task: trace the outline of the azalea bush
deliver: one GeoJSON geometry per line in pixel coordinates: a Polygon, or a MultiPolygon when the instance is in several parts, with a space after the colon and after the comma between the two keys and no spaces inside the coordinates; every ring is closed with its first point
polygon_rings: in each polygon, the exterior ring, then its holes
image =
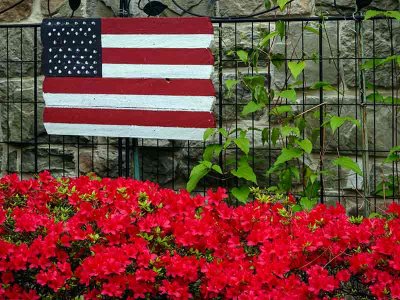
{"type": "Polygon", "coordinates": [[[127,299],[290,299],[339,298],[349,295],[362,298],[400,299],[400,218],[400,205],[390,204],[387,216],[372,218],[348,218],[342,206],[329,207],[320,204],[311,210],[294,212],[295,198],[289,197],[278,203],[275,198],[267,197],[236,207],[231,207],[224,201],[227,196],[224,190],[210,191],[204,196],[191,196],[187,191],[175,192],[152,183],[120,178],[115,180],[93,176],[88,177],[55,179],[48,173],[42,173],[35,179],[21,181],[15,174],[0,179],[0,299],[33,299],[46,298],[69,299],[108,299],[113,297],[127,299]]]}

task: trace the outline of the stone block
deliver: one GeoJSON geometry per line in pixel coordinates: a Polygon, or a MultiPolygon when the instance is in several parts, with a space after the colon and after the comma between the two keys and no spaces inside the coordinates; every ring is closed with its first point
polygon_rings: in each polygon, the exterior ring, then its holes
{"type": "MultiPolygon", "coordinates": [[[[355,11],[356,4],[356,0],[336,0],[336,9],[333,5],[333,0],[315,0],[316,8],[316,13],[318,14],[322,13],[332,15],[336,15],[343,14],[348,15],[355,11]]],[[[391,10],[399,10],[399,2],[396,0],[374,0],[369,6],[364,9],[364,11],[368,9],[391,10]]]]}
{"type": "MultiPolygon", "coordinates": [[[[304,79],[301,73],[297,79],[304,81],[306,87],[312,86],[316,82],[320,81],[320,71],[322,71],[324,81],[336,86],[340,75],[340,69],[336,59],[338,53],[337,34],[337,24],[334,22],[327,22],[323,31],[322,57],[323,61],[322,70],[320,70],[319,60],[319,35],[304,28],[306,25],[318,30],[320,24],[311,22],[307,24],[303,22],[289,22],[286,28],[287,38],[282,41],[278,38],[272,49],[273,54],[280,53],[289,60],[295,61],[306,60],[306,65],[304,72],[304,79]]],[[[286,82],[293,83],[297,80],[291,77],[290,71],[284,64],[279,68],[273,67],[273,72],[272,83],[274,86],[281,87],[285,86],[286,82]],[[287,82],[288,75],[290,77],[287,82]]]]}
{"type": "MultiPolygon", "coordinates": [[[[185,10],[195,14],[206,16],[215,16],[215,6],[211,3],[212,1],[185,0],[176,0],[175,2],[181,7],[185,10]]],[[[190,14],[186,13],[172,2],[171,0],[164,0],[163,3],[168,6],[171,10],[168,9],[164,11],[164,16],[191,16],[190,14]]]]}
{"type": "Polygon", "coordinates": [[[79,157],[77,151],[75,155],[74,161],[79,165],[79,172],[81,174],[86,174],[90,172],[94,172],[101,177],[110,177],[114,178],[118,177],[118,150],[114,147],[108,147],[104,145],[100,145],[102,146],[97,146],[92,149],[84,148],[79,151],[79,157]],[[79,164],[78,163],[78,158],[79,160],[79,164]]]}
{"type": "Polygon", "coordinates": [[[4,143],[0,145],[2,153],[2,162],[0,166],[0,173],[3,175],[9,173],[16,172],[18,171],[17,164],[18,153],[17,148],[14,148],[14,147],[4,143]]]}
{"type": "MultiPolygon", "coordinates": [[[[29,142],[34,140],[34,127],[35,122],[34,103],[19,103],[0,103],[1,110],[0,117],[0,121],[2,129],[3,135],[3,140],[12,143],[16,143],[16,144],[29,142]]],[[[38,129],[37,130],[38,134],[43,134],[45,131],[43,124],[42,118],[43,112],[43,103],[38,105],[37,115],[38,119],[37,120],[38,129]]]]}
{"type": "Polygon", "coordinates": [[[41,8],[41,12],[44,16],[49,17],[53,16],[58,13],[62,6],[64,5],[68,5],[68,0],[41,0],[40,4],[41,8]]]}
{"type": "MultiPolygon", "coordinates": [[[[34,45],[35,29],[27,27],[28,28],[0,28],[0,77],[4,77],[8,78],[15,77],[19,77],[34,76],[34,45]]],[[[40,30],[37,30],[36,34],[37,42],[37,58],[40,62],[41,52],[40,30]]],[[[38,61],[37,66],[37,74],[40,74],[41,69],[41,65],[38,61]]]]}
{"type": "Polygon", "coordinates": [[[115,14],[113,10],[108,6],[104,4],[104,2],[96,0],[86,0],[88,1],[87,6],[87,13],[88,17],[115,17],[115,14]]]}
{"type": "MultiPolygon", "coordinates": [[[[364,57],[371,59],[374,57],[378,59],[383,58],[400,53],[400,25],[397,21],[389,22],[393,25],[388,26],[388,20],[376,20],[374,21],[367,21],[363,22],[364,57]]],[[[355,43],[356,36],[354,21],[343,21],[340,26],[340,50],[342,61],[345,81],[348,87],[356,87],[359,75],[358,68],[358,60],[355,59],[356,52],[360,53],[358,47],[355,43]]],[[[399,86],[400,82],[400,77],[393,71],[391,62],[377,67],[373,70],[369,70],[365,72],[366,81],[379,87],[383,87],[390,88],[399,86]]]]}
{"type": "MultiPolygon", "coordinates": [[[[236,1],[233,0],[229,1],[221,1],[219,5],[219,14],[224,17],[231,16],[246,16],[255,13],[263,11],[265,9],[262,1],[256,0],[252,0],[236,1]]],[[[308,15],[312,14],[314,7],[314,0],[302,0],[298,1],[295,1],[291,4],[282,12],[279,9],[275,11],[259,16],[264,17],[270,15],[308,15]]]]}
{"type": "MultiPolygon", "coordinates": [[[[147,15],[138,7],[138,4],[139,0],[131,0],[130,3],[129,10],[129,14],[134,17],[143,17],[147,15]]],[[[119,16],[120,12],[120,0],[99,0],[104,3],[104,5],[110,8],[115,16],[119,16]]],[[[145,5],[144,1],[141,1],[141,8],[145,5]]]]}
{"type": "MultiPolygon", "coordinates": [[[[383,151],[388,151],[393,145],[392,136],[394,138],[399,137],[400,133],[397,123],[398,122],[393,112],[394,108],[389,105],[385,106],[381,105],[373,106],[370,102],[367,107],[368,146],[371,153],[375,150],[375,156],[387,155],[383,151]]],[[[328,124],[325,130],[325,146],[327,150],[332,151],[337,150],[356,153],[356,150],[362,151],[361,134],[361,128],[359,128],[351,122],[347,122],[333,134],[328,124]]],[[[323,102],[327,104],[323,109],[326,114],[354,117],[361,122],[361,114],[360,105],[355,104],[361,100],[355,98],[354,94],[346,94],[342,97],[331,93],[324,93],[323,102]]],[[[314,116],[311,112],[305,115],[308,126],[305,134],[310,138],[312,134],[312,128],[319,128],[319,116],[314,116]]],[[[318,95],[307,95],[306,100],[307,108],[310,108],[321,103],[318,95]]],[[[299,114],[302,110],[302,106],[293,106],[299,114]]],[[[319,136],[315,143],[315,147],[319,147],[319,136]]]]}
{"type": "Polygon", "coordinates": [[[142,164],[140,167],[144,166],[143,173],[143,180],[149,180],[157,182],[161,185],[166,185],[176,179],[177,175],[177,171],[179,167],[182,162],[182,158],[179,154],[180,148],[155,148],[147,147],[145,148],[141,148],[140,155],[140,160],[142,164]]]}
{"type": "MultiPolygon", "coordinates": [[[[224,67],[242,67],[245,65],[241,62],[237,62],[233,51],[241,50],[245,50],[249,52],[255,47],[257,46],[263,36],[265,36],[268,32],[273,31],[275,27],[273,22],[264,22],[260,23],[255,23],[251,24],[247,23],[240,23],[236,24],[224,23],[219,26],[218,24],[214,24],[214,39],[211,47],[217,64],[221,54],[224,67]],[[220,53],[219,44],[221,40],[222,50],[220,53]]],[[[264,61],[266,60],[261,53],[260,57],[260,61],[264,61]]]]}
{"type": "MultiPolygon", "coordinates": [[[[23,20],[27,18],[31,15],[32,12],[33,0],[27,0],[25,1],[4,13],[0,15],[0,22],[17,22],[23,20]]],[[[0,4],[0,11],[4,10],[14,5],[20,1],[18,0],[2,0],[0,4]]]]}
{"type": "MultiPolygon", "coordinates": [[[[35,99],[35,87],[34,89],[35,82],[34,78],[27,77],[27,78],[11,78],[10,79],[4,78],[0,78],[0,103],[12,102],[27,103],[34,103],[35,99]]],[[[37,79],[37,103],[43,103],[43,98],[42,85],[44,77],[40,76],[37,79]]]]}
{"type": "MultiPolygon", "coordinates": [[[[50,170],[53,175],[57,177],[64,176],[76,176],[75,169],[75,165],[73,160],[74,156],[74,150],[66,147],[54,146],[49,147],[45,146],[39,146],[37,150],[37,160],[38,172],[46,170],[50,170]]],[[[3,153],[3,157],[2,170],[9,173],[16,172],[22,174],[29,174],[33,175],[35,172],[35,155],[36,153],[34,147],[28,146],[30,147],[16,148],[10,148],[3,153]]]]}

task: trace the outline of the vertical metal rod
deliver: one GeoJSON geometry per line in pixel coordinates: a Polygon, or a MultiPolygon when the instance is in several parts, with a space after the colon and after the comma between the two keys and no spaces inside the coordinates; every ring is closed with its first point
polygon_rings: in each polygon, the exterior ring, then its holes
{"type": "MultiPolygon", "coordinates": [[[[140,177],[140,167],[139,154],[138,139],[133,139],[133,147],[134,165],[134,179],[138,180],[142,179],[140,177]]],[[[157,142],[158,144],[158,141],[157,142]]]]}
{"type": "MultiPolygon", "coordinates": [[[[223,127],[223,105],[222,107],[223,101],[223,65],[222,58],[223,54],[222,35],[222,23],[220,22],[218,27],[219,31],[218,42],[218,54],[219,58],[218,65],[218,78],[219,83],[218,102],[219,107],[218,114],[218,127],[221,128],[223,127]]],[[[223,169],[223,160],[222,151],[219,157],[219,166],[220,164],[222,171],[223,169]]],[[[219,134],[219,144],[222,145],[223,141],[223,139],[222,134],[219,134]]],[[[220,184],[222,183],[220,180],[220,184]]]]}
{"type": "Polygon", "coordinates": [[[361,138],[362,146],[362,160],[363,182],[363,187],[364,203],[365,207],[364,214],[367,218],[371,212],[371,205],[369,197],[370,192],[369,173],[369,164],[368,141],[367,111],[366,98],[365,75],[364,70],[362,66],[364,62],[364,48],[363,25],[363,21],[360,19],[356,21],[357,28],[358,44],[358,60],[359,78],[358,76],[359,84],[360,104],[361,114],[361,118],[362,134],[361,138]]]}
{"type": "Polygon", "coordinates": [[[35,27],[34,30],[34,62],[34,173],[38,173],[38,91],[37,84],[38,86],[37,77],[37,52],[38,48],[37,41],[37,27],[35,27]]]}
{"type": "MultiPolygon", "coordinates": [[[[320,130],[320,167],[319,165],[320,173],[320,186],[321,184],[320,193],[320,202],[323,203],[324,201],[324,191],[323,172],[322,174],[323,168],[323,158],[325,131],[323,127],[324,117],[323,112],[324,114],[324,106],[320,105],[320,118],[319,122],[320,130]]],[[[324,77],[323,74],[323,28],[322,30],[323,22],[322,18],[319,22],[319,81],[322,82],[324,77]]],[[[324,102],[323,98],[324,96],[323,87],[320,87],[319,92],[319,96],[320,104],[324,102]]]]}
{"type": "MultiPolygon", "coordinates": [[[[20,88],[21,86],[20,95],[20,141],[22,144],[23,140],[23,113],[24,109],[23,100],[23,76],[22,78],[23,70],[24,59],[23,56],[23,31],[21,27],[20,29],[20,61],[21,59],[20,66],[20,88]]],[[[20,177],[22,180],[23,172],[23,151],[21,151],[20,154],[20,177]]]]}
{"type": "Polygon", "coordinates": [[[127,138],[125,140],[125,167],[126,165],[125,172],[125,177],[130,177],[130,140],[131,139],[127,138]]]}
{"type": "Polygon", "coordinates": [[[118,176],[121,177],[122,175],[122,159],[123,155],[122,150],[123,146],[122,142],[122,138],[118,138],[118,176]]]}
{"type": "Polygon", "coordinates": [[[10,171],[10,135],[11,137],[10,128],[10,78],[9,74],[10,72],[9,51],[9,29],[7,26],[6,31],[6,75],[7,87],[6,91],[7,95],[7,117],[6,121],[7,125],[7,173],[11,172],[10,171]]]}

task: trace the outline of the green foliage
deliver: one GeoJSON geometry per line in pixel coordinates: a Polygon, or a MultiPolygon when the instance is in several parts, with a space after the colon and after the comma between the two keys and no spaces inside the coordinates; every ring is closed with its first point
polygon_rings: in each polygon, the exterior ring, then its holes
{"type": "Polygon", "coordinates": [[[339,128],[346,122],[350,122],[359,127],[361,126],[359,121],[352,117],[348,117],[332,116],[329,122],[333,133],[339,128]]]}
{"type": "Polygon", "coordinates": [[[400,19],[400,11],[382,11],[372,10],[368,10],[365,14],[365,20],[371,19],[377,17],[382,16],[395,19],[399,21],[400,19]]]}
{"type": "Polygon", "coordinates": [[[277,0],[277,3],[281,11],[283,11],[285,9],[287,4],[290,0],[277,0]]]}
{"type": "Polygon", "coordinates": [[[258,111],[264,107],[265,105],[261,103],[260,104],[253,101],[250,101],[250,102],[246,104],[243,108],[243,109],[241,113],[244,117],[245,116],[251,113],[258,111]]]}
{"type": "Polygon", "coordinates": [[[238,163],[238,167],[236,170],[232,170],[231,173],[236,177],[245,179],[253,183],[257,184],[257,178],[254,172],[252,167],[248,164],[247,158],[243,156],[239,161],[238,163]]]}
{"type": "Polygon", "coordinates": [[[303,71],[306,66],[306,65],[305,61],[297,61],[299,62],[294,61],[290,61],[289,63],[288,61],[288,67],[291,72],[291,73],[296,80],[298,76],[302,71],[303,71]]]}
{"type": "Polygon", "coordinates": [[[242,203],[246,203],[248,199],[250,192],[250,188],[246,186],[241,186],[243,187],[236,187],[231,190],[232,195],[238,200],[242,203]]]}
{"type": "Polygon", "coordinates": [[[280,97],[287,99],[290,101],[295,102],[297,99],[296,91],[293,89],[287,89],[289,90],[284,90],[278,93],[277,96],[280,97]]]}
{"type": "MultiPolygon", "coordinates": [[[[305,164],[304,161],[309,160],[311,156],[319,157],[323,161],[326,145],[315,147],[320,141],[320,133],[328,130],[335,135],[342,126],[349,124],[361,128],[360,121],[350,116],[325,112],[323,104],[317,104],[313,107],[308,107],[301,113],[295,112],[298,88],[307,88],[313,93],[317,90],[341,94],[337,87],[326,81],[309,82],[303,85],[301,73],[309,67],[305,60],[298,60],[296,56],[288,57],[276,51],[274,44],[286,36],[286,22],[276,21],[274,31],[263,31],[255,48],[250,51],[238,50],[231,53],[248,68],[246,75],[238,74],[236,79],[225,80],[226,92],[230,95],[239,84],[250,96],[243,105],[241,116],[247,116],[251,114],[268,116],[269,124],[255,124],[249,128],[238,128],[234,130],[220,129],[208,129],[204,135],[204,140],[209,141],[218,134],[222,135],[223,140],[221,145],[212,142],[205,147],[202,159],[192,170],[187,187],[189,191],[194,190],[199,181],[208,175],[223,179],[231,186],[230,195],[240,203],[245,203],[255,197],[265,202],[280,198],[284,203],[287,192],[297,193],[298,199],[293,207],[293,211],[310,210],[319,201],[321,186],[321,178],[328,172],[329,166],[337,166],[363,176],[360,166],[351,158],[338,153],[338,157],[331,162],[324,162],[322,170],[320,164],[305,164]],[[287,64],[288,72],[284,84],[280,87],[271,85],[266,78],[257,68],[261,59],[274,65],[276,69],[280,69],[287,64]],[[261,144],[270,149],[279,149],[264,170],[260,170],[263,158],[250,157],[253,138],[257,140],[257,135],[248,133],[258,131],[261,144]],[[277,185],[265,187],[257,186],[265,181],[266,176],[277,185]],[[220,155],[228,157],[224,162],[223,167],[218,165],[220,155]],[[238,149],[233,158],[229,156],[233,149],[238,149]],[[314,122],[318,122],[323,119],[322,125],[316,127],[314,122]],[[257,174],[253,168],[257,165],[257,174]]],[[[377,185],[374,194],[387,197],[398,194],[399,176],[385,178],[377,185]]],[[[392,55],[386,58],[372,59],[366,60],[362,66],[363,72],[389,64],[400,64],[400,55],[392,55]]],[[[366,98],[370,102],[392,104],[400,104],[400,99],[393,95],[385,96],[374,89],[366,98]]],[[[400,162],[400,145],[391,149],[384,162],[393,164],[400,162]]],[[[325,24],[307,23],[304,30],[318,36],[324,28],[325,24]]],[[[400,12],[389,12],[374,11],[366,13],[366,19],[381,16],[396,18],[400,12]]],[[[284,11],[289,0],[265,0],[264,5],[267,9],[276,4],[284,11]]],[[[304,54],[305,59],[318,61],[318,53],[304,54]]]]}
{"type": "Polygon", "coordinates": [[[337,166],[339,166],[345,169],[347,169],[353,171],[359,175],[362,176],[362,172],[358,164],[349,157],[343,156],[333,160],[333,162],[332,163],[337,166]]]}

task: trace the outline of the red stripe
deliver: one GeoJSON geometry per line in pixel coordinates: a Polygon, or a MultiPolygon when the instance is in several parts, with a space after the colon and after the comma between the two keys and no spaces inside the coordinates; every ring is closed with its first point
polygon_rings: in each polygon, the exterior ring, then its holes
{"type": "Polygon", "coordinates": [[[176,111],[160,111],[138,110],[99,109],[58,108],[52,108],[46,107],[44,111],[43,121],[49,123],[85,124],[110,125],[125,125],[148,126],[173,127],[192,128],[206,128],[215,127],[215,121],[212,112],[198,112],[176,111]]]}
{"type": "Polygon", "coordinates": [[[85,78],[63,77],[46,77],[43,84],[43,93],[94,94],[106,94],[149,95],[193,96],[215,96],[215,90],[211,80],[193,79],[176,79],[172,80],[160,79],[136,79],[114,78],[85,78]]]}
{"type": "Polygon", "coordinates": [[[102,48],[102,62],[112,64],[150,64],[173,65],[214,65],[214,60],[211,50],[207,49],[168,49],[146,48],[142,49],[116,48],[102,48]]]}
{"type": "Polygon", "coordinates": [[[213,34],[213,27],[209,18],[190,17],[188,18],[105,18],[101,19],[101,30],[102,34],[213,34]]]}

